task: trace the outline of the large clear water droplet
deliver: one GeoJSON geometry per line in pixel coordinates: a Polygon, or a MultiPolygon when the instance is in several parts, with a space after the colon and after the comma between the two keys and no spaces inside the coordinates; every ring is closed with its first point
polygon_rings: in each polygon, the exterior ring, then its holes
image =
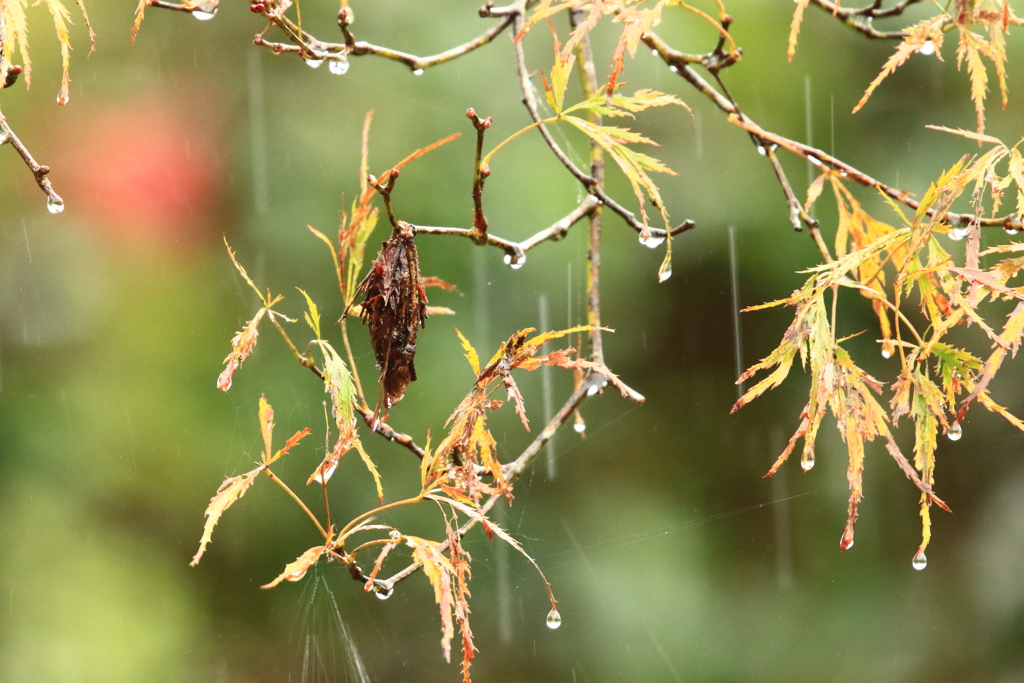
{"type": "MultiPolygon", "coordinates": [[[[1019,229],[1013,228],[1005,228],[1005,233],[1010,236],[1013,236],[1018,234],[1019,233],[1019,229]]],[[[1,145],[3,143],[1,142],[0,142],[1,145]]]]}
{"type": "Polygon", "coordinates": [[[206,3],[199,6],[191,12],[192,16],[196,19],[202,21],[206,21],[211,19],[216,15],[218,8],[217,3],[206,3]]]}
{"type": "Polygon", "coordinates": [[[660,284],[668,280],[672,275],[672,266],[671,262],[666,260],[659,269],[658,278],[660,284]]]}
{"type": "Polygon", "coordinates": [[[926,556],[923,551],[918,551],[915,555],[912,561],[912,567],[916,570],[923,570],[927,565],[927,560],[926,556]]]}
{"type": "Polygon", "coordinates": [[[892,357],[893,354],[891,350],[883,347],[881,354],[884,359],[888,359],[892,357]]]}
{"type": "Polygon", "coordinates": [[[962,435],[962,430],[961,426],[958,422],[954,422],[949,428],[947,432],[947,437],[953,441],[957,441],[961,439],[962,435]]]}
{"type": "Polygon", "coordinates": [[[413,75],[418,76],[422,75],[424,73],[424,69],[420,68],[413,71],[413,75]]]}
{"type": "Polygon", "coordinates": [[[576,422],[573,426],[574,430],[578,433],[584,433],[586,430],[586,424],[583,422],[576,422]]]}
{"type": "Polygon", "coordinates": [[[306,58],[305,61],[307,65],[311,68],[318,68],[323,63],[324,59],[314,59],[306,58]]]}
{"type": "Polygon", "coordinates": [[[548,627],[553,630],[558,628],[562,625],[562,620],[561,616],[557,610],[553,608],[548,614],[546,618],[546,623],[548,627]]]}
{"type": "Polygon", "coordinates": [[[929,39],[918,49],[918,52],[923,55],[931,55],[935,53],[936,49],[935,45],[933,41],[929,39]]]}
{"type": "Polygon", "coordinates": [[[60,214],[64,209],[64,203],[62,199],[52,195],[47,197],[47,210],[52,214],[60,214]]]}
{"type": "Polygon", "coordinates": [[[807,454],[801,461],[801,468],[806,472],[813,468],[815,464],[815,459],[813,454],[807,454]]]}
{"type": "Polygon", "coordinates": [[[966,237],[968,233],[968,228],[958,227],[956,228],[952,228],[949,232],[949,236],[951,240],[957,241],[961,241],[966,237]]]}
{"type": "Polygon", "coordinates": [[[389,599],[392,595],[394,591],[393,586],[386,589],[379,587],[375,591],[375,595],[378,599],[383,601],[389,599]]]}
{"type": "Polygon", "coordinates": [[[639,243],[644,246],[653,249],[663,244],[666,238],[653,235],[653,233],[641,231],[639,238],[639,243]]]}
{"type": "Polygon", "coordinates": [[[339,75],[345,75],[349,69],[350,65],[347,57],[343,55],[338,58],[329,62],[329,69],[332,74],[339,75]]]}
{"type": "Polygon", "coordinates": [[[515,270],[522,268],[526,261],[526,257],[525,254],[519,254],[515,255],[511,254],[505,254],[504,259],[504,263],[515,270]]]}
{"type": "Polygon", "coordinates": [[[70,99],[68,93],[58,93],[57,98],[56,96],[56,101],[59,106],[66,106],[70,99]]]}

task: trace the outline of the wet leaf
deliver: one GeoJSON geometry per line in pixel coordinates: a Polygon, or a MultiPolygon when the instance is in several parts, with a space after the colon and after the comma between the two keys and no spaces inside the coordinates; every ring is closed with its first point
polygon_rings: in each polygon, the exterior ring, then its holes
{"type": "Polygon", "coordinates": [[[384,245],[370,271],[357,289],[365,297],[361,305],[361,317],[368,326],[380,373],[380,394],[374,416],[375,420],[386,418],[389,409],[403,397],[409,384],[416,379],[414,360],[419,329],[425,326],[427,299],[422,285],[417,251],[414,242],[414,226],[400,220],[388,241],[384,245]]]}

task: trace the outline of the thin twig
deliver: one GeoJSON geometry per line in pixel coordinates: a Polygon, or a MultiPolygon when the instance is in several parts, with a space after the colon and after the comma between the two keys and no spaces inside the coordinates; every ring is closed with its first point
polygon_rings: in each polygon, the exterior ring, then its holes
{"type": "Polygon", "coordinates": [[[32,173],[39,187],[47,196],[47,203],[49,210],[53,213],[58,213],[63,209],[64,201],[54,190],[48,177],[50,170],[48,166],[38,164],[20,139],[9,125],[4,115],[0,111],[0,145],[7,143],[14,148],[32,173]]]}

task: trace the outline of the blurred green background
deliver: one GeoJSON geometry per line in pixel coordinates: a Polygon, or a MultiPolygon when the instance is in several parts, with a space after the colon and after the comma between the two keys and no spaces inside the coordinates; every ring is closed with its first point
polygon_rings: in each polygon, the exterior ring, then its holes
{"type": "MultiPolygon", "coordinates": [[[[51,175],[68,208],[56,217],[10,146],[0,153],[0,681],[360,681],[354,652],[372,681],[456,681],[459,667],[441,659],[439,619],[425,578],[414,576],[385,603],[366,595],[336,564],[317,567],[301,583],[258,589],[318,538],[298,508],[262,479],[221,521],[203,563],[190,569],[209,499],[224,478],[250,469],[260,450],[256,408],[262,392],[275,408],[279,439],[307,425],[315,433],[283,461],[278,473],[297,487],[323,456],[322,386],[296,364],[270,327],[227,395],[214,389],[231,337],[259,306],[224,253],[225,236],[259,285],[287,295],[283,309],[300,316],[302,286],[331,322],[341,313],[328,253],[305,225],[331,233],[358,190],[360,129],[372,108],[371,169],[378,174],[411,151],[456,131],[463,137],[403,170],[394,198],[398,217],[423,225],[469,226],[473,134],[465,108],[494,117],[488,147],[525,124],[508,36],[462,60],[417,75],[380,59],[356,59],[344,77],[250,45],[261,25],[242,1],[227,0],[212,22],[150,8],[135,46],[128,45],[134,3],[89,2],[99,46],[90,59],[82,22],[75,27],[70,106],[58,109],[59,54],[44,6],[31,8],[33,87],[0,93],[3,113],[51,175]]],[[[788,295],[817,258],[810,238],[793,232],[775,177],[745,135],[643,50],[627,67],[628,88],[651,87],[679,94],[690,106],[643,115],[635,126],[663,145],[655,153],[680,174],[658,179],[675,222],[691,217],[699,227],[676,240],[673,278],[656,283],[662,250],[648,250],[610,213],[606,220],[602,298],[608,364],[649,400],[637,407],[611,391],[585,404],[586,439],[566,427],[496,516],[539,562],[555,589],[564,623],[558,631],[546,629],[547,595],[529,563],[476,531],[471,536],[476,681],[1011,681],[1024,679],[1024,436],[989,414],[971,411],[961,441],[940,443],[937,490],[955,512],[936,511],[927,570],[910,567],[919,538],[916,491],[878,444],[870,449],[855,549],[837,550],[846,512],[845,449],[829,427],[819,439],[818,466],[805,475],[793,461],[771,480],[761,478],[794,429],[807,392],[805,376],[730,416],[736,392],[728,231],[735,226],[739,300],[745,306],[788,295]]],[[[917,55],[882,86],[860,114],[848,113],[893,47],[867,41],[810,9],[793,63],[784,58],[792,2],[729,1],[744,59],[723,77],[747,113],[767,128],[820,146],[876,177],[917,193],[973,146],[922,126],[974,127],[966,74],[956,72],[952,36],[939,60],[917,55]]],[[[455,317],[433,317],[419,339],[418,381],[392,413],[392,424],[422,441],[441,438],[444,420],[473,381],[452,328],[459,327],[485,356],[518,328],[576,325],[584,320],[585,235],[581,224],[563,241],[536,248],[520,271],[464,239],[419,238],[423,270],[458,286],[459,293],[431,292],[431,303],[456,309],[455,317]]],[[[533,135],[496,156],[484,199],[493,232],[519,240],[557,220],[581,198],[578,187],[533,135]]],[[[443,50],[482,31],[476,3],[354,2],[356,37],[419,54],[443,50]]],[[[870,330],[849,345],[868,371],[886,381],[897,367],[879,356],[869,306],[850,297],[841,302],[841,334],[870,330]]],[[[375,502],[369,475],[351,454],[330,483],[333,516],[347,520],[375,502]]],[[[364,437],[392,500],[415,492],[417,462],[401,447],[364,437]]],[[[748,366],[772,350],[787,325],[785,310],[742,315],[742,361],[748,366]]],[[[672,9],[658,33],[685,52],[708,51],[716,38],[694,15],[672,9]]],[[[556,406],[572,387],[567,372],[519,377],[536,428],[543,423],[546,383],[556,406]]],[[[1003,112],[992,99],[988,132],[1012,143],[1021,136],[1024,108],[1017,90],[1003,112]]],[[[530,440],[508,408],[493,419],[500,454],[511,459],[530,440]]],[[[1019,364],[1009,363],[994,387],[995,397],[1018,415],[1024,413],[1019,364]]],[[[335,4],[304,3],[304,26],[333,41],[335,4]]],[[[530,35],[531,69],[549,68],[551,44],[544,28],[530,35]]],[[[362,327],[351,327],[363,379],[372,385],[373,357],[362,327]]],[[[435,535],[440,529],[421,512],[385,520],[435,535]]],[[[1017,88],[1024,59],[1016,30],[1011,39],[1010,88],[1017,88]]],[[[786,161],[799,194],[810,176],[805,164],[786,161]]],[[[896,220],[869,192],[860,198],[883,220],[896,220]]],[[[629,189],[613,169],[612,191],[631,207],[629,189]]],[[[963,338],[980,355],[988,345],[976,329],[963,338]]],[[[566,132],[565,143],[584,159],[582,143],[566,132]]],[[[987,245],[1009,239],[999,231],[984,236],[987,245]]]]}

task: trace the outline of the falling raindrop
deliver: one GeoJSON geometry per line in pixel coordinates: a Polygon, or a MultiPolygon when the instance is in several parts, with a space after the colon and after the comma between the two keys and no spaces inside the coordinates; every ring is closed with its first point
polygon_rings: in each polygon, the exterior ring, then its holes
{"type": "Polygon", "coordinates": [[[807,453],[802,459],[800,464],[804,472],[808,471],[814,467],[815,463],[815,459],[813,453],[807,453]]]}
{"type": "Polygon", "coordinates": [[[506,254],[504,257],[504,263],[515,270],[522,268],[526,261],[526,257],[525,254],[519,254],[515,255],[511,254],[506,254]]]}
{"type": "Polygon", "coordinates": [[[393,587],[381,588],[383,587],[378,587],[375,591],[375,595],[378,599],[383,601],[389,599],[392,595],[394,591],[393,587]]]}
{"type": "Polygon", "coordinates": [[[338,75],[342,75],[346,74],[350,66],[349,62],[346,56],[342,55],[336,59],[329,62],[329,69],[332,74],[338,75]]]}
{"type": "Polygon", "coordinates": [[[310,59],[308,58],[304,60],[309,67],[314,69],[319,67],[323,63],[324,59],[310,59]]]}
{"type": "Polygon", "coordinates": [[[912,561],[912,567],[916,570],[923,570],[927,565],[927,560],[926,556],[923,551],[918,551],[915,555],[912,561]]]}
{"type": "Polygon", "coordinates": [[[933,41],[929,39],[919,48],[918,52],[923,55],[930,55],[934,54],[936,50],[935,45],[933,41]]]}
{"type": "Polygon", "coordinates": [[[561,616],[557,610],[553,608],[548,614],[546,618],[546,623],[548,627],[553,630],[557,629],[561,626],[562,620],[561,616]]]}
{"type": "Polygon", "coordinates": [[[424,73],[424,69],[420,68],[413,70],[413,75],[419,76],[423,74],[424,73]]]}
{"type": "Polygon", "coordinates": [[[653,249],[661,245],[665,241],[665,237],[654,236],[650,231],[641,231],[639,238],[640,244],[649,248],[653,249]]]}
{"type": "Polygon", "coordinates": [[[951,240],[957,241],[961,241],[967,236],[968,232],[968,228],[957,227],[959,228],[954,228],[949,231],[949,236],[951,240]]]}
{"type": "Polygon", "coordinates": [[[64,203],[62,199],[54,194],[47,197],[47,210],[52,214],[60,214],[64,209],[64,203]]]}
{"type": "Polygon", "coordinates": [[[954,422],[949,428],[947,432],[947,437],[953,441],[957,441],[961,439],[962,435],[962,429],[959,422],[954,422]]]}

